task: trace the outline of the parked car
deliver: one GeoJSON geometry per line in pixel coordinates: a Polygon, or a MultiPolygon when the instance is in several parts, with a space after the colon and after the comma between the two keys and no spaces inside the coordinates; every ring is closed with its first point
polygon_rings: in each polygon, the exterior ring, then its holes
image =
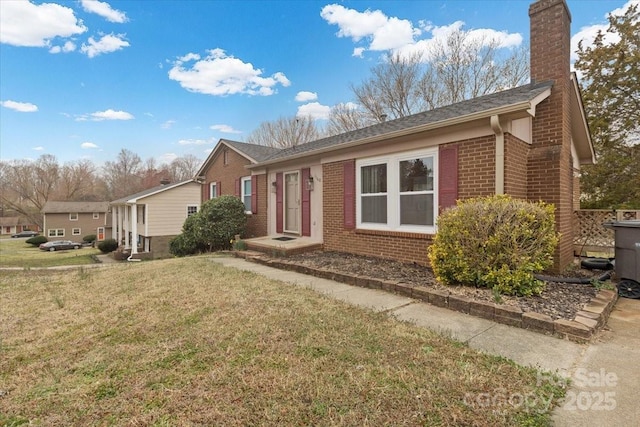
{"type": "Polygon", "coordinates": [[[82,244],[80,243],[67,240],[59,240],[55,241],[51,241],[43,243],[38,248],[45,251],[53,251],[69,249],[78,249],[82,248],[82,244]]]}
{"type": "Polygon", "coordinates": [[[35,231],[25,230],[10,236],[13,238],[32,237],[39,235],[39,233],[35,231]]]}

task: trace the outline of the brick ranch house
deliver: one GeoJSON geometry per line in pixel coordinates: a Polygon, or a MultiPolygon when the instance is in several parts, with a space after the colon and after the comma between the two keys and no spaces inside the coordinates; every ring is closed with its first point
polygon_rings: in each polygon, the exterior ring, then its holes
{"type": "MultiPolygon", "coordinates": [[[[530,5],[531,83],[518,87],[278,151],[265,158],[246,159],[245,168],[250,170],[251,196],[258,215],[253,234],[305,236],[322,242],[324,249],[427,264],[427,249],[435,235],[438,213],[460,199],[495,194],[509,194],[516,198],[553,203],[556,208],[556,226],[562,237],[554,257],[555,269],[561,269],[573,260],[572,214],[577,202],[580,166],[593,163],[595,158],[576,76],[570,72],[570,13],[564,0],[540,0],[530,5]]],[[[213,162],[208,174],[221,172],[219,156],[242,155],[237,145],[227,142],[206,161],[213,162]]],[[[223,190],[233,184],[207,174],[205,191],[211,191],[211,181],[220,180],[223,190]]],[[[242,178],[241,184],[250,181],[247,176],[242,178]]]]}
{"type": "Polygon", "coordinates": [[[265,175],[252,175],[247,166],[263,161],[280,151],[276,148],[234,141],[226,139],[221,139],[204,162],[197,173],[197,180],[203,184],[201,199],[203,203],[207,200],[223,195],[235,195],[243,200],[248,217],[246,232],[244,237],[252,237],[263,236],[267,234],[267,197],[258,197],[259,194],[265,194],[268,190],[265,175]]]}

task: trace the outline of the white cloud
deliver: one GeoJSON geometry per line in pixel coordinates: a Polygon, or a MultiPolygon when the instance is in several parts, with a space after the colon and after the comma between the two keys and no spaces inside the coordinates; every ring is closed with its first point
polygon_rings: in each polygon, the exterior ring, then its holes
{"type": "Polygon", "coordinates": [[[44,151],[45,149],[45,148],[41,146],[38,146],[31,148],[35,151],[44,151]]]}
{"type": "Polygon", "coordinates": [[[465,31],[469,43],[481,41],[490,42],[497,42],[500,48],[510,48],[520,46],[523,40],[521,34],[489,29],[483,29],[461,30],[465,22],[457,21],[449,25],[437,27],[425,21],[419,21],[416,27],[410,21],[387,16],[379,10],[361,12],[338,5],[333,4],[325,6],[322,10],[321,15],[328,23],[339,27],[337,37],[349,37],[356,43],[360,44],[353,49],[352,56],[363,57],[366,51],[394,51],[403,55],[418,54],[427,60],[429,50],[442,41],[450,34],[455,31],[465,31]],[[419,38],[422,34],[427,37],[419,38]]]}
{"type": "Polygon", "coordinates": [[[51,53],[55,54],[63,52],[63,53],[67,53],[75,51],[77,46],[74,42],[70,41],[66,41],[62,46],[54,46],[48,51],[51,53]]]}
{"type": "Polygon", "coordinates": [[[0,42],[16,46],[45,47],[49,46],[51,40],[57,37],[68,37],[83,33],[88,30],[79,19],[74,15],[74,11],[70,8],[52,3],[44,3],[36,5],[28,1],[0,1],[0,42]]]}
{"type": "Polygon", "coordinates": [[[0,103],[3,107],[11,109],[20,112],[34,112],[38,111],[38,107],[34,104],[30,103],[11,101],[13,100],[8,100],[6,101],[1,101],[0,103]]]}
{"type": "Polygon", "coordinates": [[[80,145],[82,149],[91,149],[98,148],[98,145],[94,144],[96,143],[89,142],[85,142],[80,145]]]}
{"type": "MultiPolygon", "coordinates": [[[[602,23],[599,23],[588,26],[581,27],[579,31],[571,38],[571,60],[572,62],[578,59],[577,53],[579,41],[582,41],[584,47],[592,44],[599,31],[604,34],[604,44],[617,43],[620,39],[618,35],[614,33],[610,33],[606,32],[609,25],[605,16],[602,23]]],[[[635,5],[640,6],[640,0],[630,0],[621,7],[613,10],[606,15],[622,16],[627,11],[630,6],[635,5]]]]}
{"type": "Polygon", "coordinates": [[[214,142],[210,139],[211,140],[197,139],[182,139],[184,140],[179,140],[178,143],[180,145],[204,145],[209,144],[214,142]]]}
{"type": "Polygon", "coordinates": [[[268,96],[276,93],[275,86],[280,85],[287,87],[291,83],[283,73],[278,72],[268,77],[262,77],[263,70],[257,69],[250,63],[246,63],[235,57],[226,55],[224,50],[220,49],[209,50],[206,57],[202,58],[196,54],[190,53],[176,60],[168,74],[169,78],[178,82],[184,88],[189,91],[217,96],[225,96],[235,94],[243,94],[268,96]]]}
{"type": "Polygon", "coordinates": [[[169,164],[174,160],[179,157],[176,153],[165,153],[158,157],[158,160],[160,164],[169,164]]]}
{"type": "Polygon", "coordinates": [[[94,121],[115,120],[130,120],[135,119],[133,115],[127,112],[123,111],[116,111],[112,109],[92,113],[87,116],[81,116],[76,120],[83,121],[89,119],[94,121]]]}
{"type": "Polygon", "coordinates": [[[223,124],[218,124],[210,126],[210,129],[219,131],[220,132],[225,133],[238,134],[242,133],[242,131],[236,130],[231,126],[223,124]]]}
{"type": "Polygon", "coordinates": [[[123,23],[128,21],[126,14],[118,10],[113,9],[108,3],[95,0],[81,0],[81,3],[84,10],[88,12],[97,14],[103,17],[107,20],[111,22],[118,23],[123,23]]]}
{"type": "Polygon", "coordinates": [[[331,107],[323,105],[317,102],[312,102],[298,107],[297,116],[309,116],[316,120],[324,120],[328,119],[331,111],[331,107]]]}
{"type": "Polygon", "coordinates": [[[164,129],[168,129],[172,128],[172,126],[177,122],[174,120],[168,120],[161,124],[161,128],[164,129]]]}
{"type": "Polygon", "coordinates": [[[339,26],[338,37],[349,37],[355,42],[365,39],[370,42],[369,50],[386,50],[400,47],[412,43],[415,36],[419,36],[422,30],[414,27],[410,21],[387,16],[379,10],[361,12],[336,4],[324,6],[320,16],[330,24],[339,26]]]}
{"type": "Polygon", "coordinates": [[[124,35],[118,35],[110,34],[102,36],[99,40],[95,40],[92,36],[88,40],[88,44],[82,43],[81,52],[87,54],[88,58],[92,58],[103,53],[110,53],[131,45],[124,39],[124,35]]]}
{"type": "Polygon", "coordinates": [[[314,101],[318,99],[317,93],[306,91],[302,91],[298,92],[295,98],[295,100],[299,102],[303,102],[314,101]]]}

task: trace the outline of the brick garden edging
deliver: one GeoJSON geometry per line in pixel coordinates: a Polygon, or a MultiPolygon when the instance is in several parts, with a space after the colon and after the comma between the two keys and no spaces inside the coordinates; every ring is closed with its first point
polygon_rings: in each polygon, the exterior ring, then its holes
{"type": "Polygon", "coordinates": [[[282,259],[273,259],[264,255],[237,251],[235,256],[244,258],[249,261],[272,267],[296,272],[365,288],[377,289],[402,295],[434,305],[507,325],[521,328],[581,343],[589,342],[606,323],[618,297],[617,291],[609,290],[599,290],[595,297],[578,312],[573,320],[560,319],[554,320],[548,315],[532,312],[524,312],[518,307],[497,304],[485,301],[478,301],[462,296],[456,295],[444,290],[416,287],[398,282],[314,268],[306,266],[282,259]]]}

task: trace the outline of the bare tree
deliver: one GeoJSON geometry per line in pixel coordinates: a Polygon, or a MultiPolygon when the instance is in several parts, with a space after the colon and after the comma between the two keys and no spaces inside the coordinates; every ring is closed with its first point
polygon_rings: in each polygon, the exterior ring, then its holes
{"type": "Polygon", "coordinates": [[[108,161],[104,164],[102,173],[104,182],[106,186],[106,195],[109,200],[113,200],[140,191],[144,188],[141,177],[141,173],[143,169],[142,160],[138,155],[127,149],[122,149],[119,153],[115,161],[108,161]]]}
{"type": "Polygon", "coordinates": [[[403,117],[423,110],[424,103],[418,90],[421,74],[421,66],[420,57],[416,55],[407,58],[397,54],[387,54],[385,61],[371,69],[372,76],[359,86],[350,86],[358,103],[363,106],[370,119],[376,121],[384,121],[388,115],[392,118],[403,117]]]}
{"type": "Polygon", "coordinates": [[[443,40],[432,43],[429,49],[419,54],[404,56],[399,53],[388,54],[383,62],[372,68],[372,76],[359,86],[352,86],[352,90],[358,103],[363,107],[371,120],[383,121],[387,117],[391,119],[403,117],[416,113],[517,86],[525,83],[529,73],[527,53],[524,48],[512,50],[505,53],[498,40],[475,36],[468,32],[458,29],[450,34],[443,40]]]}
{"type": "Polygon", "coordinates": [[[369,114],[368,114],[356,105],[350,105],[341,103],[333,107],[331,110],[328,123],[324,130],[327,135],[335,135],[362,128],[376,123],[378,121],[372,119],[369,114]]]}
{"type": "Polygon", "coordinates": [[[74,162],[65,163],[61,169],[60,174],[60,178],[55,193],[56,200],[67,201],[94,201],[100,198],[96,193],[96,174],[95,167],[90,160],[85,159],[74,162]]]}
{"type": "Polygon", "coordinates": [[[59,180],[60,174],[60,168],[54,155],[42,155],[35,161],[21,160],[3,163],[0,169],[0,191],[0,196],[4,208],[8,208],[24,216],[34,223],[42,227],[42,209],[53,193],[59,180]]]}
{"type": "Polygon", "coordinates": [[[184,155],[186,156],[176,158],[170,163],[169,168],[171,175],[171,179],[174,181],[182,181],[193,178],[197,172],[202,162],[202,160],[195,156],[190,154],[184,155]]]}
{"type": "Polygon", "coordinates": [[[299,116],[297,117],[283,117],[271,122],[262,122],[257,129],[252,132],[247,138],[247,142],[254,144],[280,148],[290,147],[312,141],[321,137],[321,133],[316,125],[314,120],[309,116],[299,116]]]}

